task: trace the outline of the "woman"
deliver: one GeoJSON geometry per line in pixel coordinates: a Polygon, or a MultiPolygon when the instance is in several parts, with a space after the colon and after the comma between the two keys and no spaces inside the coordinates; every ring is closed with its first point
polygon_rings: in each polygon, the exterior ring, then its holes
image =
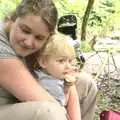
{"type": "Polygon", "coordinates": [[[50,35],[54,30],[56,25],[57,17],[57,11],[52,1],[50,0],[23,0],[16,9],[17,10],[10,15],[12,16],[8,16],[4,21],[0,23],[0,120],[49,120],[47,119],[54,120],[66,120],[65,111],[65,109],[58,104],[56,100],[45,91],[36,81],[32,76],[27,69],[27,68],[24,63],[24,57],[30,55],[43,47],[47,42],[47,40],[50,35]]]}

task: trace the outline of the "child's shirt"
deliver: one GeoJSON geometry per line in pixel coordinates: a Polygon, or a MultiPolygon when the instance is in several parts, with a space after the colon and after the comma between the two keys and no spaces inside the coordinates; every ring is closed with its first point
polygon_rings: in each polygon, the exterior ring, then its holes
{"type": "Polygon", "coordinates": [[[64,85],[64,80],[60,80],[50,75],[49,75],[46,73],[40,70],[35,70],[35,72],[38,78],[38,81],[41,85],[42,86],[52,95],[55,99],[61,103],[61,105],[65,106],[63,105],[67,104],[65,103],[66,99],[65,101],[64,85]]]}

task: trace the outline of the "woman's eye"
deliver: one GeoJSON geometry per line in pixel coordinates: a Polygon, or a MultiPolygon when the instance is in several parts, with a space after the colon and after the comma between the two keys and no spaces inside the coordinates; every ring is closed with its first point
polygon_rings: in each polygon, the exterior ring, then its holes
{"type": "Polygon", "coordinates": [[[27,34],[30,34],[30,31],[28,30],[22,29],[23,32],[27,34]]]}
{"type": "Polygon", "coordinates": [[[27,27],[21,24],[20,23],[19,27],[23,33],[30,34],[31,32],[31,30],[27,27]]]}

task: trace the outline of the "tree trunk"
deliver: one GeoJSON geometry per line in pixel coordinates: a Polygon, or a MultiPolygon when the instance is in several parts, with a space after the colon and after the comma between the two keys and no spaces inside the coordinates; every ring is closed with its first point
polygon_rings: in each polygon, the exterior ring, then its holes
{"type": "Polygon", "coordinates": [[[86,30],[89,17],[91,10],[95,0],[89,0],[87,6],[86,11],[85,11],[82,23],[81,32],[81,40],[84,41],[86,40],[86,30]]]}

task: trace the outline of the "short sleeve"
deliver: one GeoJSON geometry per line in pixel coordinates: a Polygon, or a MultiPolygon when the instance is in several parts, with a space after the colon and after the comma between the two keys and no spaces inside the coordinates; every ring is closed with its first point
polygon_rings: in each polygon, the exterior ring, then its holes
{"type": "Polygon", "coordinates": [[[7,39],[7,38],[0,30],[0,59],[3,58],[9,58],[17,56],[16,55],[15,51],[14,51],[9,42],[7,39]]]}

